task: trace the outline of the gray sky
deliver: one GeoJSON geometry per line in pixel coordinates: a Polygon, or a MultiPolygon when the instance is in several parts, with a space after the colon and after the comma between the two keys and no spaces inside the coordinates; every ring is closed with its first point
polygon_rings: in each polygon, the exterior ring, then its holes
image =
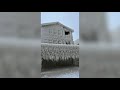
{"type": "Polygon", "coordinates": [[[79,39],[79,12],[41,12],[41,23],[55,22],[59,22],[73,29],[74,29],[73,38],[73,40],[79,39]]]}

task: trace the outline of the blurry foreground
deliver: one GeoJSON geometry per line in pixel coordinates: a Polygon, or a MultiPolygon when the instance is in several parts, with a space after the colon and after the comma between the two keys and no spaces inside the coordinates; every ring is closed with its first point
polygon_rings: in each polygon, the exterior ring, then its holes
{"type": "Polygon", "coordinates": [[[91,43],[84,44],[86,43],[82,44],[81,42],[80,47],[80,60],[79,64],[80,68],[80,77],[83,78],[120,78],[120,44],[101,43],[97,44],[98,43],[90,44],[91,43]]]}
{"type": "Polygon", "coordinates": [[[40,74],[41,70],[41,57],[40,52],[41,52],[40,48],[41,42],[40,44],[39,40],[28,40],[12,38],[0,38],[0,78],[33,78],[40,77],[41,73],[40,74]]]}
{"type": "Polygon", "coordinates": [[[41,73],[41,53],[40,55],[41,50],[40,33],[40,13],[38,12],[0,12],[0,78],[33,78],[40,77],[41,73]]]}
{"type": "Polygon", "coordinates": [[[81,38],[80,45],[80,57],[79,61],[80,71],[80,78],[120,78],[120,46],[119,37],[115,35],[117,35],[118,34],[111,35],[114,34],[110,32],[107,27],[107,21],[106,12],[81,12],[80,15],[81,15],[80,26],[80,40],[81,38]]]}

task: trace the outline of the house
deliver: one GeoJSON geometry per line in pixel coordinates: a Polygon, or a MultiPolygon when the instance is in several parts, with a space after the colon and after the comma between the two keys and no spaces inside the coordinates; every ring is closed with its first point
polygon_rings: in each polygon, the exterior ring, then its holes
{"type": "Polygon", "coordinates": [[[79,39],[75,40],[74,43],[75,45],[79,45],[79,41],[80,43],[79,39]]]}
{"type": "Polygon", "coordinates": [[[44,43],[59,44],[74,44],[73,39],[72,32],[73,34],[74,30],[64,25],[59,22],[53,22],[49,23],[46,23],[42,24],[41,33],[41,42],[44,43]]]}

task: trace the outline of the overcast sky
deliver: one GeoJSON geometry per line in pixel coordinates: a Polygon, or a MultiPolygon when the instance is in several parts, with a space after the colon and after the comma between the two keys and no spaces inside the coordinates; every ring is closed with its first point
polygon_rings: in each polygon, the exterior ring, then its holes
{"type": "MultiPolygon", "coordinates": [[[[74,29],[73,38],[74,40],[79,39],[79,12],[42,12],[41,15],[41,21],[42,23],[55,22],[57,21],[73,29],[74,29]]],[[[119,25],[120,27],[120,12],[108,12],[106,13],[107,17],[106,15],[107,19],[106,17],[108,30],[115,30],[115,27],[116,29],[119,25]]]]}
{"type": "Polygon", "coordinates": [[[120,26],[120,12],[108,12],[107,14],[107,18],[108,26],[109,30],[116,30],[114,29],[120,26]]]}

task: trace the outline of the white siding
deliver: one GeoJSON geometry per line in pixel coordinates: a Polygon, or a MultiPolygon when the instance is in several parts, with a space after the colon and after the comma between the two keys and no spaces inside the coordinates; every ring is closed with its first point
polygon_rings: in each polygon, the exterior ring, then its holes
{"type": "MultiPolygon", "coordinates": [[[[65,31],[66,31],[62,26],[58,25],[48,25],[50,26],[46,26],[42,27],[41,38],[42,36],[42,42],[44,43],[48,43],[61,44],[66,44],[66,42],[71,41],[69,42],[73,42],[72,37],[72,33],[70,30],[70,35],[69,36],[65,36],[65,31]]],[[[68,29],[67,31],[69,31],[68,29]]]]}

